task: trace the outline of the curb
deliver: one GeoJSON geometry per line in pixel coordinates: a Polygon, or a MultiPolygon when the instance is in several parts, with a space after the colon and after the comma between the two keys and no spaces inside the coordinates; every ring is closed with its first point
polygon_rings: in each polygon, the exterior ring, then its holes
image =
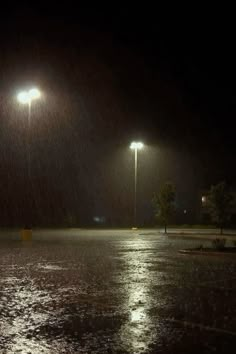
{"type": "Polygon", "coordinates": [[[219,251],[210,251],[212,252],[204,251],[187,249],[184,249],[177,251],[182,254],[199,255],[204,255],[219,256],[232,255],[236,255],[236,252],[232,252],[228,251],[229,252],[219,251]]]}

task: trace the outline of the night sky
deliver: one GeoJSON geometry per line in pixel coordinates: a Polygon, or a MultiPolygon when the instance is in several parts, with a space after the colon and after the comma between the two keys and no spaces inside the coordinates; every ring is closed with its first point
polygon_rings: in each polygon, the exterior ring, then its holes
{"type": "Polygon", "coordinates": [[[92,224],[94,216],[105,216],[108,225],[128,225],[132,217],[133,187],[133,155],[128,146],[132,140],[142,140],[146,146],[139,156],[139,215],[141,223],[152,223],[151,197],[164,181],[171,180],[177,185],[177,207],[189,210],[189,221],[193,220],[201,191],[222,180],[234,186],[236,177],[235,158],[234,123],[236,115],[236,100],[234,38],[235,30],[220,19],[201,19],[190,16],[184,22],[181,17],[163,16],[161,10],[137,7],[116,8],[80,6],[76,9],[62,5],[52,8],[40,6],[33,8],[22,7],[2,10],[0,16],[0,118],[1,122],[0,139],[1,192],[0,221],[2,225],[20,225],[25,202],[26,168],[26,124],[27,110],[15,100],[19,89],[37,85],[42,91],[43,95],[41,100],[33,104],[31,133],[31,147],[33,214],[34,223],[38,225],[54,225],[68,223],[86,225],[92,224]]]}

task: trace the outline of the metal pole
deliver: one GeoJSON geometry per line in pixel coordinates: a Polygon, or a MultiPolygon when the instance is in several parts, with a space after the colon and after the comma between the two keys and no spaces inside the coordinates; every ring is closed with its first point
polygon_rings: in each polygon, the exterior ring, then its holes
{"type": "Polygon", "coordinates": [[[28,142],[27,146],[28,152],[27,150],[28,156],[28,182],[30,185],[31,169],[31,155],[30,146],[31,140],[30,142],[31,134],[31,101],[29,101],[28,108],[28,142]]]}
{"type": "Polygon", "coordinates": [[[32,208],[31,197],[32,199],[31,192],[31,101],[29,101],[28,106],[28,110],[27,139],[27,175],[26,184],[27,188],[26,193],[27,196],[26,201],[26,210],[25,225],[26,229],[31,229],[31,224],[32,220],[31,219],[32,208]]]}
{"type": "Polygon", "coordinates": [[[137,213],[137,166],[138,152],[136,147],[135,150],[135,178],[134,195],[134,227],[138,226],[136,225],[137,213]]]}

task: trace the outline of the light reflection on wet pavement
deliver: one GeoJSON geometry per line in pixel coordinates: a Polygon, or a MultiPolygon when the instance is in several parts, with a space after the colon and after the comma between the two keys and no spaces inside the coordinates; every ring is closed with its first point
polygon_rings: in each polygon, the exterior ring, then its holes
{"type": "Polygon", "coordinates": [[[178,249],[200,243],[196,241],[171,238],[161,235],[140,235],[132,233],[100,234],[83,235],[83,231],[75,231],[72,238],[66,232],[57,239],[55,235],[49,241],[36,241],[25,243],[14,241],[0,241],[0,334],[0,353],[59,353],[221,353],[232,353],[236,340],[236,259],[231,256],[222,257],[190,256],[178,254],[178,249]]]}

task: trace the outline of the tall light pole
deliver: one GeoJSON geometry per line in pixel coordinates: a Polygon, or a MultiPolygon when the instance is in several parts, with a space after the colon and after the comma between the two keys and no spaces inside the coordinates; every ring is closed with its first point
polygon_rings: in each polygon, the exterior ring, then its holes
{"type": "Polygon", "coordinates": [[[142,142],[133,142],[130,144],[130,148],[133,150],[134,150],[135,155],[134,164],[134,227],[136,227],[137,211],[137,173],[138,155],[138,150],[141,150],[144,146],[142,142]]]}
{"type": "MultiPolygon", "coordinates": [[[[27,91],[21,91],[17,96],[19,103],[23,104],[28,106],[28,129],[27,150],[27,160],[28,180],[28,194],[29,192],[28,198],[30,198],[30,186],[29,188],[31,181],[31,166],[30,145],[30,138],[31,118],[31,114],[32,102],[35,100],[39,99],[41,95],[40,91],[36,88],[33,88],[27,91]]],[[[25,225],[25,228],[22,233],[22,238],[25,239],[31,238],[31,231],[28,226],[25,225]]]]}
{"type": "Polygon", "coordinates": [[[37,88],[33,88],[27,91],[23,91],[18,94],[17,98],[20,104],[28,105],[28,135],[27,158],[28,176],[30,179],[30,141],[29,136],[30,136],[31,116],[31,111],[32,101],[40,98],[41,94],[39,90],[37,88]]]}

